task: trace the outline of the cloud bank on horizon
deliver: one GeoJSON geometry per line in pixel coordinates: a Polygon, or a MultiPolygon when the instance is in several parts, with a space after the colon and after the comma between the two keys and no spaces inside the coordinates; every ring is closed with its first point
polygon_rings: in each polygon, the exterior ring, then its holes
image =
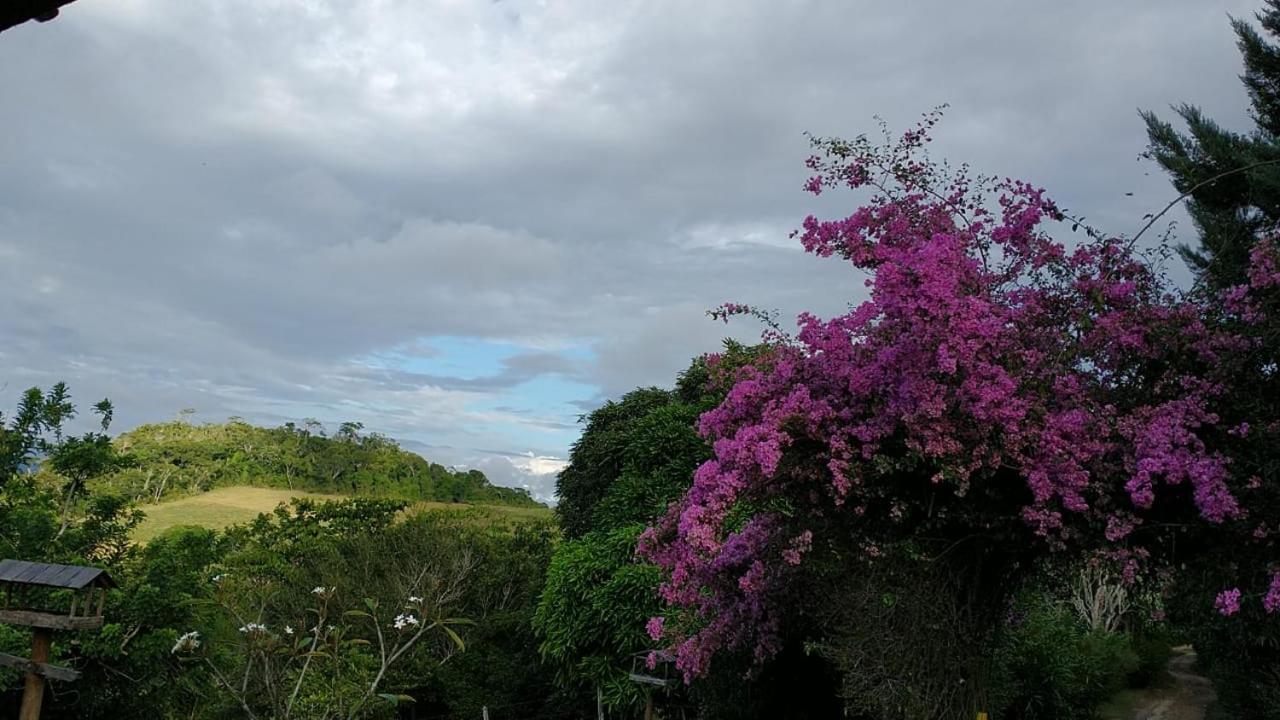
{"type": "Polygon", "coordinates": [[[730,299],[796,312],[834,312],[862,292],[861,279],[832,262],[808,257],[786,237],[807,213],[847,210],[851,198],[802,194],[806,133],[849,136],[875,130],[875,115],[900,129],[937,104],[950,103],[934,151],[984,171],[1027,178],[1108,231],[1129,232],[1173,194],[1154,166],[1137,159],[1146,142],[1136,110],[1191,100],[1225,123],[1248,127],[1229,15],[1248,16],[1256,2],[1184,0],[1089,3],[749,1],[357,0],[79,0],[50,24],[27,23],[0,36],[0,401],[8,408],[23,387],[66,379],[80,400],[113,397],[121,429],[195,407],[203,419],[359,421],[442,463],[481,468],[500,484],[524,486],[548,500],[583,411],[638,385],[667,385],[692,356],[715,349],[726,332],[750,340],[759,328],[710,322],[703,311],[730,299]]]}

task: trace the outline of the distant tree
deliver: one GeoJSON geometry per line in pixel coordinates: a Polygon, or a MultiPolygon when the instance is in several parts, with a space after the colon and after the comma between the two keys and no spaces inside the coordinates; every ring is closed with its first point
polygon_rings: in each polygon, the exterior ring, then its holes
{"type": "Polygon", "coordinates": [[[360,439],[360,432],[364,427],[363,423],[351,421],[341,423],[336,438],[348,441],[356,441],[360,439]]]}

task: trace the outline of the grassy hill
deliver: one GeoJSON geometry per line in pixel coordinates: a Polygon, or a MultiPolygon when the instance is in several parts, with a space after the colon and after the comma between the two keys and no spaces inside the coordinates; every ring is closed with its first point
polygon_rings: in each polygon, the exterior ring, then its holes
{"type": "Polygon", "coordinates": [[[144,503],[208,492],[217,488],[249,486],[284,490],[289,497],[308,493],[381,497],[417,502],[470,503],[529,508],[543,508],[526,490],[492,485],[479,470],[455,471],[401,448],[396,442],[380,434],[364,434],[359,424],[344,423],[335,435],[326,435],[318,423],[262,428],[235,420],[226,423],[195,425],[179,421],[141,426],[116,438],[117,448],[130,456],[130,465],[95,482],[99,489],[125,495],[144,503]]]}
{"type": "MultiPolygon", "coordinates": [[[[217,529],[248,522],[260,514],[270,512],[278,505],[294,498],[310,498],[319,500],[338,499],[342,496],[302,492],[285,489],[241,486],[233,487],[215,488],[207,492],[143,506],[147,517],[134,533],[134,539],[145,543],[167,529],[179,525],[196,525],[217,529]]],[[[435,510],[475,513],[482,521],[533,521],[551,519],[552,513],[548,508],[505,505],[477,505],[424,501],[413,504],[407,511],[411,513],[435,510]]]]}

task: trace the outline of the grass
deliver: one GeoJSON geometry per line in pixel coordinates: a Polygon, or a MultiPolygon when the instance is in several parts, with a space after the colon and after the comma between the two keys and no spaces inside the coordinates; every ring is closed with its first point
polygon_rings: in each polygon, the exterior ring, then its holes
{"type": "MultiPolygon", "coordinates": [[[[134,532],[134,541],[144,543],[170,528],[179,525],[193,525],[219,529],[250,521],[262,513],[270,512],[278,505],[294,498],[310,498],[320,500],[342,499],[342,496],[317,494],[285,489],[243,486],[217,488],[201,494],[142,506],[147,516],[134,532]]],[[[548,519],[553,515],[550,509],[485,505],[476,505],[433,502],[420,502],[412,505],[408,512],[423,512],[441,510],[454,512],[473,510],[485,520],[525,522],[548,519]]]]}
{"type": "Polygon", "coordinates": [[[1148,691],[1139,689],[1125,689],[1112,698],[1098,710],[1099,720],[1131,720],[1136,716],[1138,708],[1147,699],[1148,691]]]}

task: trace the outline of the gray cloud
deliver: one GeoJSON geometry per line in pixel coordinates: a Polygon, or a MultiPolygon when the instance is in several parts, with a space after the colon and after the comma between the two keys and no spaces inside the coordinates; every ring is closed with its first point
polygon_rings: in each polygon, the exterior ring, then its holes
{"type": "Polygon", "coordinates": [[[785,237],[805,214],[845,212],[854,198],[803,195],[805,132],[849,135],[874,129],[875,113],[899,128],[938,103],[951,103],[935,150],[986,171],[1026,177],[1108,230],[1129,231],[1171,195],[1164,177],[1136,159],[1145,141],[1135,110],[1192,100],[1228,125],[1247,127],[1236,52],[1225,15],[1251,13],[1253,1],[1151,0],[1124,3],[882,2],[434,2],[430,3],[81,0],[48,25],[27,24],[0,35],[0,290],[0,398],[7,406],[22,386],[67,378],[82,397],[113,396],[125,426],[196,406],[208,418],[361,420],[366,427],[430,446],[433,460],[486,468],[504,481],[550,493],[549,457],[563,457],[577,412],[639,384],[667,384],[692,354],[714,349],[726,332],[750,339],[757,328],[711,323],[702,312],[726,300],[831,314],[863,292],[859,279],[834,262],[804,256],[785,237]],[[435,358],[431,337],[501,341],[517,348],[492,371],[459,374],[369,364],[381,352],[435,358]],[[525,402],[529,385],[551,379],[593,388],[592,396],[525,402]]]}

